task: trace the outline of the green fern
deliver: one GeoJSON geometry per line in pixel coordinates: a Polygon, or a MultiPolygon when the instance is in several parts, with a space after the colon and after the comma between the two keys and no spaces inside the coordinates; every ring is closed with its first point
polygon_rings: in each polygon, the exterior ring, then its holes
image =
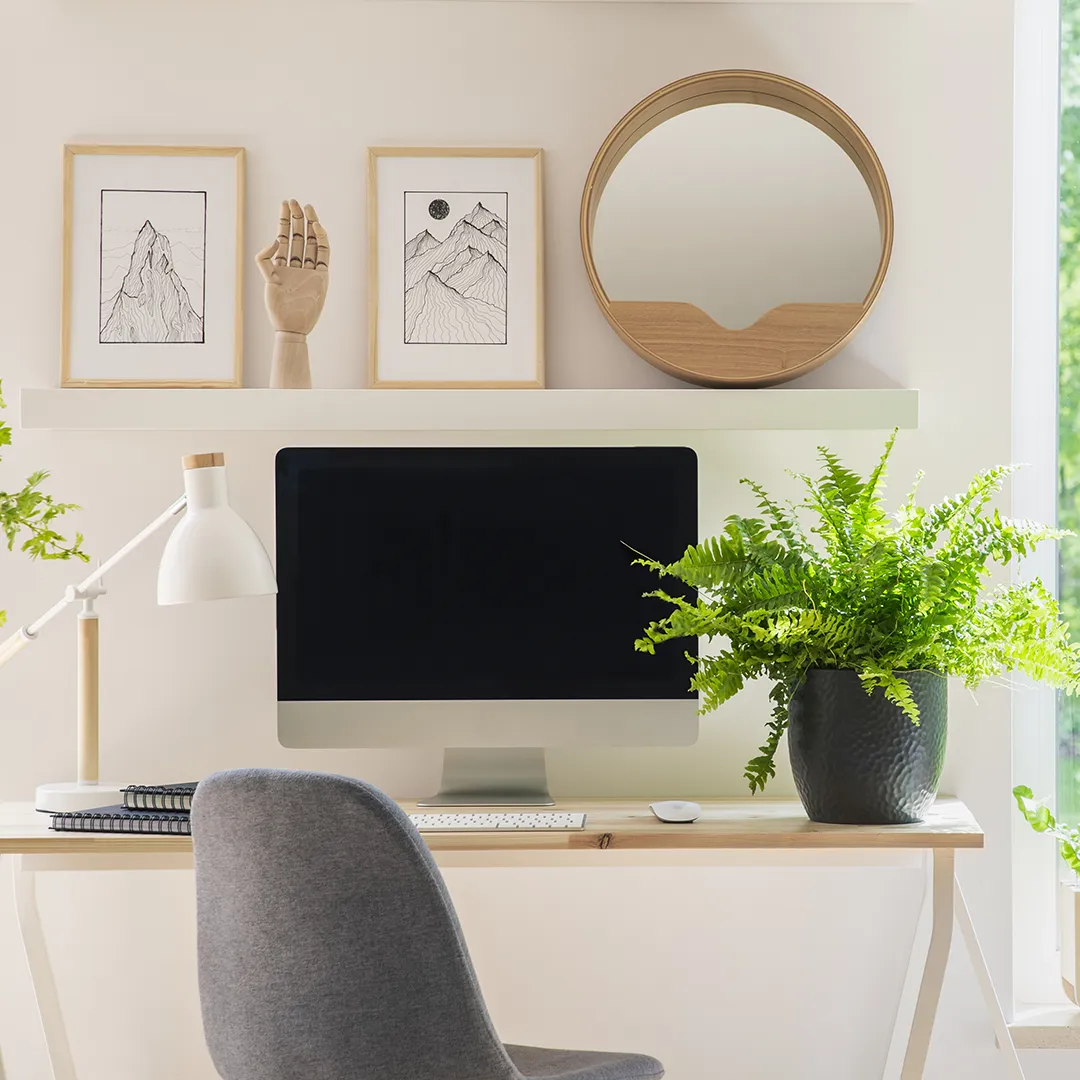
{"type": "Polygon", "coordinates": [[[904,672],[926,669],[957,677],[972,689],[985,679],[1016,670],[1073,694],[1080,689],[1080,645],[1072,643],[1054,598],[1041,582],[1013,583],[987,591],[990,570],[1029,555],[1039,544],[1066,534],[1039,523],[1004,518],[990,505],[1014,467],[998,467],[978,473],[964,492],[926,508],[915,503],[921,472],[895,514],[888,514],[883,499],[888,464],[897,434],[892,432],[874,469],[865,480],[825,447],[818,447],[822,466],[819,477],[795,474],[804,486],[805,499],[795,506],[778,502],[757,482],[744,480],[756,498],[761,518],[729,517],[721,534],[692,547],[675,563],[665,565],[641,555],[636,561],[664,577],[672,577],[698,591],[690,600],[661,591],[651,593],[672,605],[670,615],[648,626],[635,647],[650,654],[661,642],[696,637],[710,643],[714,656],[688,656],[696,667],[690,686],[700,694],[703,713],[716,709],[754,678],[771,679],[773,709],[765,741],[744,773],[752,791],[760,791],[775,773],[775,755],[786,728],[791,697],[810,668],[854,669],[868,694],[879,690],[917,725],[920,714],[904,672]]]}

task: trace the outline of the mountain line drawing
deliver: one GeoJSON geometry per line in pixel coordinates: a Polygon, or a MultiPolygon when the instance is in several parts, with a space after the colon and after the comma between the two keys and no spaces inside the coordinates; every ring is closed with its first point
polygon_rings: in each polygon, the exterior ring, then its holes
{"type": "Polygon", "coordinates": [[[463,267],[446,279],[446,284],[466,297],[478,299],[505,312],[506,306],[506,272],[502,265],[488,253],[471,260],[463,267]]]}
{"type": "Polygon", "coordinates": [[[204,343],[203,317],[195,312],[185,285],[175,270],[170,240],[147,219],[138,233],[128,268],[118,291],[103,303],[103,321],[99,334],[99,342],[106,343],[204,343]],[[110,312],[104,317],[106,307],[110,312]]]}
{"type": "Polygon", "coordinates": [[[448,282],[457,272],[484,253],[471,246],[466,246],[463,250],[459,251],[449,263],[439,263],[437,267],[433,269],[444,282],[448,282]]]}
{"type": "Polygon", "coordinates": [[[406,294],[406,341],[439,344],[492,344],[503,340],[505,335],[505,312],[476,298],[466,297],[445,283],[435,274],[429,271],[420,282],[406,294]]]}
{"type": "Polygon", "coordinates": [[[405,289],[404,336],[406,344],[507,344],[507,224],[479,200],[470,212],[459,219],[441,242],[425,228],[405,243],[404,281],[405,289]]]}
{"type": "Polygon", "coordinates": [[[406,245],[405,252],[406,262],[416,255],[421,254],[430,249],[439,246],[440,242],[436,239],[425,229],[406,245]]]}
{"type": "Polygon", "coordinates": [[[482,228],[481,231],[504,244],[506,243],[507,235],[506,230],[498,220],[492,220],[489,224],[482,228]]]}

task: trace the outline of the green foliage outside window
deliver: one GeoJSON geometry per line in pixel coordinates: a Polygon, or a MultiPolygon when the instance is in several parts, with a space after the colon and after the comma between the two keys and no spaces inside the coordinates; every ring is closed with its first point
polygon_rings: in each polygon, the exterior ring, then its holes
{"type": "MultiPolygon", "coordinates": [[[[1061,528],[1080,534],[1080,0],[1062,0],[1061,141],[1060,184],[1060,287],[1058,515],[1061,528]]],[[[1058,818],[1068,822],[1080,822],[1080,703],[1074,698],[1061,698],[1059,704],[1059,733],[1058,818]]],[[[1063,539],[1060,548],[1060,605],[1066,621],[1080,632],[1080,535],[1063,539]]]]}

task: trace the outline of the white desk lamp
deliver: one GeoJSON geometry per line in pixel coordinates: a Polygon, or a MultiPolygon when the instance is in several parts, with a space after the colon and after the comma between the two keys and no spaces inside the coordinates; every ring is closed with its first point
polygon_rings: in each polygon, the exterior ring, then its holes
{"type": "Polygon", "coordinates": [[[52,783],[37,787],[36,809],[61,813],[120,803],[122,785],[100,782],[98,768],[98,616],[94,601],[105,592],[101,579],[127,556],[172,519],[188,510],[168,539],[158,569],[158,604],[169,605],[277,593],[276,581],[267,553],[251,527],[229,505],[223,453],[190,455],[183,458],[185,494],[78,585],[68,587],[62,600],[0,644],[0,667],[36,638],[43,627],[71,604],[78,602],[83,606],[78,615],[78,780],[73,783],[52,783]]]}

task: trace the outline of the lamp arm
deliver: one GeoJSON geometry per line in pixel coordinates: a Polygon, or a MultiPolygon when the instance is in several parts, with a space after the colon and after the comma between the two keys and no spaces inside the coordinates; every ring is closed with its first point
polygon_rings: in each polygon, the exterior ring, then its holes
{"type": "Polygon", "coordinates": [[[85,593],[98,583],[127,556],[163,526],[186,509],[188,502],[186,494],[181,496],[162,513],[77,585],[69,587],[64,597],[33,622],[22,627],[0,645],[0,667],[37,637],[40,630],[72,603],[82,599],[85,593]]]}

